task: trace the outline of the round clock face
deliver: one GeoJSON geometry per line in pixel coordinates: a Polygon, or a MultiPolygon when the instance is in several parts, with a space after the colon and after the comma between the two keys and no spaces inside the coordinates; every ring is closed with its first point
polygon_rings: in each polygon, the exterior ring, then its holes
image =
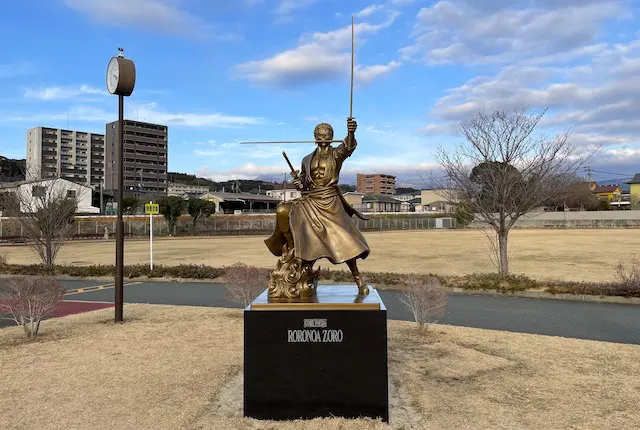
{"type": "Polygon", "coordinates": [[[119,64],[116,58],[112,58],[110,62],[109,62],[106,79],[107,81],[107,88],[110,94],[114,94],[118,86],[119,78],[119,64]]]}

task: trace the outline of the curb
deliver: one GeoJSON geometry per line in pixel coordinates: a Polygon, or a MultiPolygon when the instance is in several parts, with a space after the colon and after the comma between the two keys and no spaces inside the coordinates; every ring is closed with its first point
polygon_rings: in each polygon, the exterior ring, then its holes
{"type": "Polygon", "coordinates": [[[448,288],[448,290],[455,295],[480,295],[502,297],[514,297],[538,299],[564,300],[601,303],[627,304],[632,305],[640,305],[640,298],[632,297],[610,296],[581,295],[573,294],[552,294],[547,292],[537,291],[522,291],[510,293],[502,293],[491,290],[468,290],[456,287],[448,288]]]}
{"type": "MultiPolygon", "coordinates": [[[[478,295],[498,297],[513,297],[539,299],[574,301],[600,303],[624,304],[631,305],[640,305],[640,298],[634,297],[608,296],[604,296],[568,294],[553,294],[541,291],[521,291],[510,293],[503,293],[493,290],[477,290],[465,289],[457,287],[448,287],[447,289],[451,295],[478,295]]],[[[125,278],[124,282],[161,282],[178,284],[183,283],[203,283],[220,285],[224,285],[224,283],[215,279],[197,279],[175,278],[151,278],[140,277],[136,278],[125,278]]],[[[61,280],[87,280],[104,282],[113,280],[113,277],[77,277],[66,275],[60,275],[55,278],[61,280]]],[[[377,285],[374,284],[373,287],[385,291],[400,291],[397,287],[383,284],[377,285]]],[[[340,285],[345,282],[324,281],[319,283],[321,285],[340,285]]],[[[0,279],[8,278],[15,275],[0,274],[0,279]]]]}

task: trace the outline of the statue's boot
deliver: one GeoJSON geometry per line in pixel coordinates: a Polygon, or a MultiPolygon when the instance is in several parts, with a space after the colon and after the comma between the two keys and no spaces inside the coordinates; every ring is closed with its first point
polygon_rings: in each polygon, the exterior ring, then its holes
{"type": "Polygon", "coordinates": [[[356,259],[353,259],[346,262],[351,271],[353,276],[353,278],[358,287],[359,295],[365,295],[369,294],[369,289],[367,285],[363,281],[358,269],[356,259]]]}
{"type": "Polygon", "coordinates": [[[357,284],[359,292],[359,295],[368,295],[369,293],[369,289],[367,285],[365,284],[360,275],[358,275],[353,277],[356,284],[357,284]]]}

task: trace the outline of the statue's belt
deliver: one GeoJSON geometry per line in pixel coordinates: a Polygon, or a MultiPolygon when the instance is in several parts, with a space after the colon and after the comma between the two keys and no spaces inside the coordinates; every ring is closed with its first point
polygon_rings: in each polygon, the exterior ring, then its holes
{"type": "Polygon", "coordinates": [[[302,191],[303,197],[320,198],[320,199],[324,198],[337,197],[341,195],[341,192],[338,186],[333,185],[333,186],[322,187],[316,188],[312,190],[306,191],[302,191]]]}

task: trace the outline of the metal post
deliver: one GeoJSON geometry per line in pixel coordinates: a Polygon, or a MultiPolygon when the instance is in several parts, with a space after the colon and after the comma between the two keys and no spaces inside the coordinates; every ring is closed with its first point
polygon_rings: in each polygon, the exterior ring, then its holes
{"type": "Polygon", "coordinates": [[[124,233],[123,210],[122,199],[123,201],[124,175],[124,122],[123,118],[124,102],[124,96],[118,95],[118,120],[117,153],[117,162],[118,182],[116,195],[116,199],[118,203],[117,208],[116,235],[116,266],[115,289],[115,322],[123,322],[123,297],[124,253],[124,233]]]}
{"type": "MultiPolygon", "coordinates": [[[[149,215],[150,223],[150,270],[153,271],[153,215],[151,214],[149,215]]],[[[151,200],[150,203],[154,203],[151,200]]]]}

